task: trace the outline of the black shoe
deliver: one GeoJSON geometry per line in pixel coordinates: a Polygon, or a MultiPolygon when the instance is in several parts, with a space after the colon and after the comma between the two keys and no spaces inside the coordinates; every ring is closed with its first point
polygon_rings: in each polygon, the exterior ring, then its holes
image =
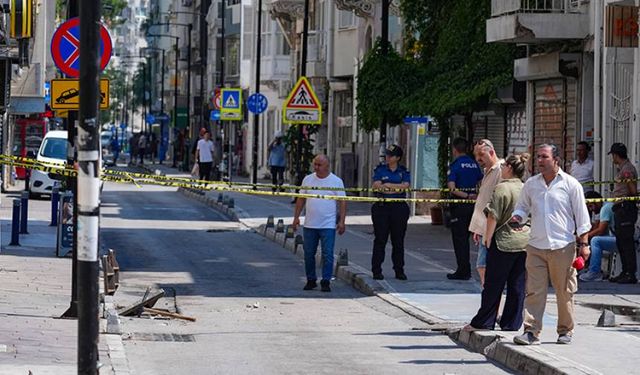
{"type": "Polygon", "coordinates": [[[621,272],[619,275],[615,276],[609,278],[609,281],[612,282],[616,283],[618,280],[624,276],[624,272],[621,272]]]}
{"type": "Polygon", "coordinates": [[[634,274],[628,273],[622,273],[618,279],[617,277],[616,283],[621,284],[635,284],[637,283],[637,279],[634,274]]]}
{"type": "Polygon", "coordinates": [[[317,283],[316,280],[308,280],[305,286],[304,286],[303,290],[311,290],[317,287],[317,283]]]}
{"type": "Polygon", "coordinates": [[[395,276],[396,279],[401,280],[407,280],[407,277],[404,271],[396,271],[395,276]]]}
{"type": "Polygon", "coordinates": [[[373,275],[373,279],[376,280],[383,280],[384,278],[383,274],[381,273],[374,273],[373,275]]]}
{"type": "Polygon", "coordinates": [[[469,275],[465,275],[454,272],[455,273],[451,273],[447,274],[447,278],[450,280],[468,280],[472,277],[469,275]]]}
{"type": "Polygon", "coordinates": [[[324,292],[331,292],[330,283],[330,281],[326,280],[322,280],[320,284],[321,284],[321,291],[324,292]]]}

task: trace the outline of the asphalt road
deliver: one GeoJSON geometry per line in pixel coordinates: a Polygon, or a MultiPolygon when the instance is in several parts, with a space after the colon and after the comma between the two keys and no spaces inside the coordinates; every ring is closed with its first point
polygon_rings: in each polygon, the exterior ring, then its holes
{"type": "Polygon", "coordinates": [[[459,347],[441,333],[424,330],[423,324],[375,297],[366,297],[339,281],[332,282],[333,292],[302,291],[305,279],[302,262],[285,250],[246,229],[242,224],[227,221],[213,210],[186,198],[171,188],[107,184],[102,194],[101,233],[103,245],[116,250],[121,269],[121,288],[115,295],[116,304],[125,305],[140,298],[149,284],[162,287],[171,295],[175,290],[175,298],[165,298],[159,304],[176,308],[180,313],[198,319],[194,322],[143,317],[123,318],[124,343],[131,372],[137,374],[336,374],[495,374],[506,372],[482,356],[459,347]]]}

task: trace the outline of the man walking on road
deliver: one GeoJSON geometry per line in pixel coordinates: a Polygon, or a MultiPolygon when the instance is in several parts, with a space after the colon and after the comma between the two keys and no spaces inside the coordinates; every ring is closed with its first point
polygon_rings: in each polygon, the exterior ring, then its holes
{"type": "MultiPolygon", "coordinates": [[[[321,291],[330,292],[330,281],[332,277],[333,269],[334,250],[336,227],[339,235],[345,232],[346,201],[342,200],[338,201],[329,199],[309,198],[297,198],[292,226],[295,232],[300,224],[299,216],[306,204],[306,211],[303,231],[304,243],[304,258],[307,281],[304,290],[311,290],[317,287],[316,267],[315,258],[319,241],[321,244],[323,261],[322,270],[321,291]],[[339,216],[337,211],[339,206],[339,216]]],[[[319,154],[313,160],[314,172],[303,179],[302,186],[317,187],[318,189],[300,191],[301,194],[312,194],[342,196],[346,195],[344,190],[322,190],[322,188],[333,188],[344,189],[343,181],[338,177],[330,172],[330,164],[326,155],[319,154]]]]}
{"type": "MultiPolygon", "coordinates": [[[[612,208],[615,220],[615,230],[616,244],[620,255],[623,271],[617,276],[610,278],[610,281],[622,284],[633,284],[637,283],[636,273],[637,269],[637,260],[635,248],[634,234],[638,211],[636,201],[623,200],[615,203],[612,208]]],[[[637,181],[638,175],[636,169],[627,157],[627,149],[625,145],[621,143],[613,143],[609,152],[618,170],[613,192],[613,197],[633,197],[637,195],[637,181]]]]}
{"type": "MultiPolygon", "coordinates": [[[[462,138],[455,138],[452,143],[452,152],[454,159],[449,168],[447,180],[447,185],[450,190],[450,195],[452,199],[464,199],[471,200],[477,197],[476,190],[478,183],[483,178],[482,171],[474,159],[467,155],[468,142],[462,138]]],[[[447,275],[451,278],[469,279],[471,275],[470,260],[469,227],[474,210],[474,203],[458,203],[450,205],[451,219],[451,232],[453,245],[457,264],[457,270],[452,274],[447,275]]]]}
{"type": "Polygon", "coordinates": [[[571,344],[574,327],[574,294],[577,290],[577,273],[572,264],[576,258],[576,244],[582,257],[586,260],[590,257],[588,235],[591,225],[582,187],[578,181],[560,168],[559,149],[553,144],[541,144],[537,150],[537,166],[540,173],[528,179],[525,183],[509,224],[514,228],[520,226],[531,214],[531,228],[526,260],[527,280],[526,285],[524,334],[514,337],[514,343],[522,345],[540,344],[539,335],[542,329],[543,317],[546,303],[549,279],[556,293],[558,315],[557,322],[558,344],[571,344]]]}
{"type": "Polygon", "coordinates": [[[199,179],[209,181],[214,159],[214,145],[210,138],[210,131],[205,131],[204,137],[199,140],[197,144],[196,155],[196,161],[198,162],[199,172],[199,179]]]}

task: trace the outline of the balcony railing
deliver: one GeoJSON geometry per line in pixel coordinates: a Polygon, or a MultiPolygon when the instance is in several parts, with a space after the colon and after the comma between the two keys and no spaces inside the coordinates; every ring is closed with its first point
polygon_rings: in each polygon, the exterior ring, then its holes
{"type": "Polygon", "coordinates": [[[515,13],[579,13],[584,11],[581,9],[581,5],[588,3],[590,0],[492,0],[492,17],[515,13]]]}

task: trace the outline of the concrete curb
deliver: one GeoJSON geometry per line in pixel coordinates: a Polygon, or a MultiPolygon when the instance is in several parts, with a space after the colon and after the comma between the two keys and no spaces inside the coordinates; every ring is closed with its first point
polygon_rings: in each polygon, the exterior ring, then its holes
{"type": "MultiPolygon", "coordinates": [[[[512,337],[515,333],[511,335],[498,331],[483,331],[467,332],[453,326],[460,327],[460,322],[455,322],[437,317],[413,306],[395,297],[378,282],[358,266],[341,266],[337,265],[334,274],[338,278],[364,294],[370,296],[376,296],[413,317],[429,325],[429,329],[447,334],[453,341],[467,348],[520,373],[529,374],[557,375],[564,374],[573,375],[598,373],[591,369],[548,352],[538,347],[520,346],[512,343],[512,337]]],[[[265,223],[256,228],[257,233],[270,240],[279,244],[300,258],[305,257],[300,244],[296,246],[294,238],[285,238],[286,226],[283,232],[277,232],[273,227],[267,228],[265,223]]],[[[236,211],[198,192],[189,189],[179,188],[179,191],[187,196],[201,201],[235,221],[239,221],[236,211]]]]}

